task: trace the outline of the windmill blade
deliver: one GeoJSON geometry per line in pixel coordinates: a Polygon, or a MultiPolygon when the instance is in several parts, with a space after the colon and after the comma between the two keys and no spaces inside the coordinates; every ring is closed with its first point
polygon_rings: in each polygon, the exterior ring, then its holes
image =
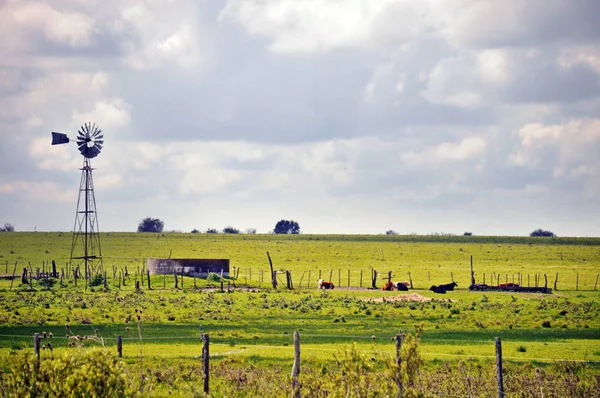
{"type": "Polygon", "coordinates": [[[56,145],[68,143],[70,141],[66,134],[56,132],[52,132],[52,145],[56,145]]]}
{"type": "Polygon", "coordinates": [[[91,146],[93,147],[88,147],[87,153],[85,156],[89,158],[93,158],[97,156],[100,152],[100,150],[95,146],[91,146]]]}
{"type": "Polygon", "coordinates": [[[92,135],[93,138],[96,137],[102,136],[102,132],[101,129],[95,129],[93,134],[92,135]]]}

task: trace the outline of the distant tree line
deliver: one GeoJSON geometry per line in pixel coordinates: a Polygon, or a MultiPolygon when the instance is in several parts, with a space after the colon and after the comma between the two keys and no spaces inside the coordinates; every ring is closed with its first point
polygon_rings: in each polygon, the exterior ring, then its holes
{"type": "MultiPolygon", "coordinates": [[[[146,217],[138,225],[137,232],[150,232],[159,233],[164,231],[164,222],[158,218],[146,217]]],[[[300,234],[300,227],[298,222],[291,220],[281,220],[276,223],[273,233],[278,234],[300,234]]],[[[209,228],[204,232],[207,234],[217,234],[221,232],[225,234],[240,234],[241,230],[230,225],[228,225],[220,231],[215,228],[209,228]]],[[[247,228],[245,231],[246,234],[256,234],[257,232],[256,228],[247,228]]],[[[190,230],[190,232],[195,234],[201,231],[197,229],[190,230]]]]}
{"type": "Polygon", "coordinates": [[[15,230],[14,225],[10,223],[5,223],[4,226],[0,227],[0,232],[14,232],[15,230]]]}
{"type": "Polygon", "coordinates": [[[531,237],[555,237],[555,235],[553,232],[539,228],[540,229],[535,230],[532,232],[530,234],[531,237]]]}

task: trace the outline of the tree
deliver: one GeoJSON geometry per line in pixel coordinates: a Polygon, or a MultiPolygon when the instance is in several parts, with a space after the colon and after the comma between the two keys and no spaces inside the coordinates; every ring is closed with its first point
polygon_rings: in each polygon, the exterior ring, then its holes
{"type": "Polygon", "coordinates": [[[0,232],[14,232],[15,230],[14,225],[13,225],[9,223],[5,223],[3,227],[0,227],[0,232]]]}
{"type": "Polygon", "coordinates": [[[386,235],[398,235],[398,233],[396,231],[392,230],[388,230],[387,232],[386,230],[386,235]]]}
{"type": "Polygon", "coordinates": [[[247,228],[246,230],[246,234],[256,234],[257,232],[256,228],[247,228]]]}
{"type": "Polygon", "coordinates": [[[300,230],[300,226],[299,225],[296,221],[290,220],[280,220],[276,225],[273,232],[276,234],[299,234],[300,230]]]}
{"type": "Polygon", "coordinates": [[[159,219],[148,217],[139,222],[137,232],[150,232],[159,233],[163,231],[164,226],[164,222],[159,219]]]}
{"type": "Polygon", "coordinates": [[[223,233],[232,234],[239,234],[239,229],[237,229],[231,226],[228,226],[223,229],[223,233]]]}
{"type": "Polygon", "coordinates": [[[190,232],[194,234],[200,233],[199,232],[199,230],[198,229],[194,229],[190,232]]]}
{"type": "Polygon", "coordinates": [[[545,230],[543,230],[540,228],[530,233],[531,238],[532,237],[555,237],[555,235],[553,232],[545,230]]]}
{"type": "Polygon", "coordinates": [[[208,234],[218,234],[218,230],[214,228],[208,228],[206,232],[208,234]]]}

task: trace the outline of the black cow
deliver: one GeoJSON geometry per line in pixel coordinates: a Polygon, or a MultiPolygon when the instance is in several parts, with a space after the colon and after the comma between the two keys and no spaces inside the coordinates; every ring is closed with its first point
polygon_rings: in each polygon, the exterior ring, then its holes
{"type": "Polygon", "coordinates": [[[452,282],[448,284],[444,284],[437,286],[440,287],[444,287],[446,291],[453,291],[457,284],[456,282],[452,282]]]}
{"type": "Polygon", "coordinates": [[[443,284],[438,286],[432,285],[429,290],[433,291],[433,292],[441,294],[445,294],[446,293],[446,289],[443,284]]]}
{"type": "Polygon", "coordinates": [[[402,282],[398,282],[396,285],[398,291],[408,291],[408,287],[403,283],[402,282]]]}

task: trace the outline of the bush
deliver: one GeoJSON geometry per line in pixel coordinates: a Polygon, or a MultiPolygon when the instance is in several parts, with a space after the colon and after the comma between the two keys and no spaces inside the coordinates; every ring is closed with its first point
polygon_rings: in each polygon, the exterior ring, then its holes
{"type": "Polygon", "coordinates": [[[300,232],[300,228],[299,223],[293,220],[279,220],[281,221],[277,222],[275,227],[273,231],[276,234],[299,234],[300,232]]]}
{"type": "Polygon", "coordinates": [[[15,230],[14,225],[13,225],[9,223],[5,223],[3,227],[0,227],[0,232],[14,232],[15,230]]]}
{"type": "Polygon", "coordinates": [[[164,227],[164,222],[159,219],[148,217],[139,222],[137,232],[148,232],[159,233],[163,231],[164,227]]]}
{"type": "Polygon", "coordinates": [[[217,234],[218,232],[218,230],[214,228],[208,228],[206,232],[208,234],[217,234]]]}
{"type": "Polygon", "coordinates": [[[398,235],[398,233],[396,231],[392,230],[388,230],[387,232],[386,230],[386,235],[398,235]]]}
{"type": "Polygon", "coordinates": [[[223,233],[230,234],[239,234],[239,229],[237,229],[231,226],[228,226],[223,229],[223,233]]]}
{"type": "Polygon", "coordinates": [[[545,230],[543,230],[540,228],[530,233],[530,236],[533,237],[555,237],[555,235],[553,232],[545,230]]]}
{"type": "Polygon", "coordinates": [[[97,274],[90,279],[89,284],[90,287],[98,286],[103,284],[104,282],[104,278],[102,275],[98,274],[97,274]]]}
{"type": "Polygon", "coordinates": [[[36,356],[29,354],[15,355],[8,373],[4,378],[3,393],[7,396],[24,396],[89,397],[117,397],[130,396],[135,394],[127,378],[122,362],[115,359],[112,353],[105,349],[94,349],[87,351],[76,350],[68,352],[55,358],[42,360],[37,371],[35,369],[36,356]]]}
{"type": "Polygon", "coordinates": [[[190,232],[194,234],[199,233],[199,230],[198,229],[194,229],[190,232]]]}
{"type": "Polygon", "coordinates": [[[54,278],[41,278],[37,281],[38,285],[39,285],[48,289],[53,287],[58,281],[58,279],[54,278]]]}

